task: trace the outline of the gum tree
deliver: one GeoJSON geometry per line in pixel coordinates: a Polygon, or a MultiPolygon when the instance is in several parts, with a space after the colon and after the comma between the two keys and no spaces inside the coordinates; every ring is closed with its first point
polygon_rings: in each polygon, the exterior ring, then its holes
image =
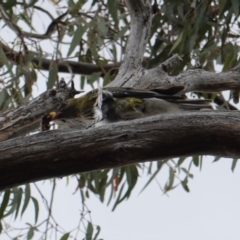
{"type": "Polygon", "coordinates": [[[240,155],[239,146],[240,137],[239,126],[239,113],[234,103],[238,103],[240,83],[240,68],[238,64],[238,34],[236,30],[239,7],[239,1],[151,1],[135,0],[119,1],[114,0],[98,1],[51,1],[51,7],[55,14],[43,6],[50,3],[46,0],[41,5],[36,1],[2,1],[0,10],[2,29],[15,35],[13,41],[1,36],[0,58],[1,62],[0,99],[0,180],[1,197],[0,216],[2,233],[9,234],[6,222],[8,216],[18,217],[25,214],[32,200],[35,207],[35,223],[22,230],[21,236],[30,239],[42,228],[42,237],[47,239],[51,226],[62,239],[77,235],[80,229],[87,225],[84,231],[87,239],[98,238],[100,227],[94,226],[88,218],[86,203],[90,192],[97,195],[102,202],[108,197],[108,203],[112,203],[114,209],[125,199],[129,198],[137,182],[139,175],[147,172],[149,178],[143,189],[149,184],[166,164],[169,169],[169,178],[163,188],[164,193],[180,185],[188,192],[188,179],[192,177],[190,172],[192,164],[201,168],[203,161],[201,155],[213,155],[217,161],[222,157],[233,158],[233,170],[240,155]],[[74,129],[39,132],[39,125],[42,116],[58,107],[64,101],[77,95],[87,84],[93,87],[96,82],[105,86],[130,87],[143,89],[164,88],[171,86],[183,86],[182,95],[187,93],[189,97],[212,98],[215,102],[217,111],[191,112],[161,115],[148,118],[111,124],[104,126],[84,130],[74,129]],[[57,178],[70,175],[72,181],[76,181],[77,189],[81,194],[83,205],[81,221],[74,231],[66,233],[59,228],[57,222],[51,214],[57,178]],[[49,203],[43,192],[34,181],[50,179],[52,190],[49,203]],[[39,201],[41,197],[46,203],[48,215],[44,221],[38,222],[39,201]],[[47,90],[33,99],[33,86],[46,79],[47,90]],[[44,32],[39,33],[38,28],[39,21],[43,21],[46,26],[44,32]],[[36,188],[40,195],[39,200],[31,194],[31,188],[36,188]],[[231,97],[227,98],[220,91],[231,90],[231,97]],[[222,72],[215,72],[218,63],[223,67],[222,72]],[[40,13],[38,20],[34,18],[40,13]],[[111,194],[106,194],[107,189],[111,194]]]}

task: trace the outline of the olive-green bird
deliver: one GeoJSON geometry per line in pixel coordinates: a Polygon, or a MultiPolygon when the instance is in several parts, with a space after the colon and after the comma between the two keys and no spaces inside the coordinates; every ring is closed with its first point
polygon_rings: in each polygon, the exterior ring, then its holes
{"type": "Polygon", "coordinates": [[[178,95],[176,94],[184,88],[181,87],[171,87],[167,89],[140,90],[129,88],[113,88],[95,89],[78,98],[70,99],[63,103],[57,111],[44,116],[42,119],[42,130],[44,131],[50,129],[50,121],[55,121],[62,128],[81,128],[79,129],[87,128],[94,125],[100,125],[97,123],[108,123],[145,117],[166,113],[194,110],[207,109],[212,109],[212,101],[203,99],[186,99],[185,96],[178,95]]]}

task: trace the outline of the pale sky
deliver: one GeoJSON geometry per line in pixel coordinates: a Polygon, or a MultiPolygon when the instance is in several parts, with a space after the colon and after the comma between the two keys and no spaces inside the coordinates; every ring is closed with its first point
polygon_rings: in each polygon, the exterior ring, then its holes
{"type": "MultiPolygon", "coordinates": [[[[163,195],[156,182],[153,181],[145,191],[139,195],[141,189],[147,181],[147,177],[142,177],[129,200],[122,202],[113,213],[111,210],[111,206],[107,207],[106,204],[102,204],[93,194],[87,204],[90,210],[93,223],[101,226],[101,232],[99,237],[108,240],[134,239],[139,240],[157,239],[166,240],[235,240],[240,239],[240,230],[239,226],[240,214],[239,201],[240,203],[240,170],[238,166],[233,174],[231,171],[231,159],[223,159],[217,163],[212,163],[212,157],[205,157],[203,167],[201,173],[198,168],[193,168],[194,179],[189,181],[190,193],[187,193],[180,187],[168,193],[168,196],[163,195]]],[[[82,207],[78,192],[73,194],[77,183],[73,180],[67,188],[65,178],[58,180],[57,189],[53,211],[55,217],[67,232],[77,225],[82,207]]],[[[168,176],[168,170],[166,169],[157,176],[158,181],[164,183],[168,176]]],[[[44,184],[44,191],[48,191],[49,182],[44,184]]],[[[39,187],[43,184],[38,183],[39,187]]]]}

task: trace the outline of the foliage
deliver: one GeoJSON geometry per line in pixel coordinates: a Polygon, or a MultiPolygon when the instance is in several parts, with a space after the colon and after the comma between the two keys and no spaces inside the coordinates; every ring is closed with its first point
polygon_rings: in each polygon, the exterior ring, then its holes
{"type": "MultiPolygon", "coordinates": [[[[13,1],[3,0],[1,12],[4,17],[1,20],[1,31],[7,33],[1,35],[0,62],[1,66],[0,95],[0,110],[5,110],[20,105],[34,96],[34,90],[35,86],[41,85],[45,78],[46,88],[52,88],[56,83],[59,76],[67,72],[67,80],[74,79],[81,89],[98,84],[105,85],[114,79],[116,73],[115,68],[120,64],[127,41],[130,28],[130,19],[124,1],[110,0],[44,0],[40,1],[32,0],[25,0],[13,1]],[[101,71],[89,70],[88,74],[79,74],[79,69],[74,68],[71,61],[80,62],[100,67],[101,71]],[[60,61],[65,62],[65,69],[59,65],[60,61]],[[113,68],[105,68],[111,64],[113,68]],[[68,7],[70,12],[65,14],[68,7]],[[37,37],[32,33],[38,33],[37,37]],[[55,32],[51,31],[56,28],[55,32]]],[[[16,237],[15,239],[32,239],[36,233],[47,239],[48,234],[53,230],[58,233],[57,238],[63,240],[75,236],[76,240],[81,229],[85,235],[85,239],[99,239],[100,227],[93,225],[86,203],[91,194],[96,195],[100,201],[112,205],[112,211],[124,200],[129,198],[141,175],[147,174],[149,179],[143,187],[142,191],[155,179],[164,167],[169,167],[169,177],[161,190],[166,193],[180,185],[185,191],[189,192],[188,182],[193,176],[190,171],[193,166],[201,168],[202,164],[202,157],[194,156],[189,159],[184,158],[127,166],[117,169],[111,169],[79,174],[66,179],[77,182],[76,192],[80,193],[82,204],[81,218],[77,227],[71,231],[63,231],[51,213],[57,179],[49,180],[52,187],[50,199],[47,198],[37,184],[28,184],[10,189],[1,193],[0,218],[0,229],[2,233],[16,237]],[[8,218],[16,219],[23,216],[30,208],[32,204],[34,214],[32,223],[26,223],[27,227],[19,231],[7,223],[8,218]],[[40,199],[45,203],[47,214],[46,220],[39,222],[39,212],[43,211],[39,203],[40,199]],[[37,198],[32,192],[33,187],[38,194],[37,198]]],[[[147,46],[143,65],[147,68],[151,68],[159,64],[175,53],[180,54],[183,59],[182,63],[173,69],[172,74],[177,74],[186,69],[191,67],[191,64],[202,65],[205,70],[216,71],[216,64],[222,65],[224,70],[229,70],[239,62],[238,49],[238,34],[239,0],[230,1],[224,0],[215,1],[209,0],[193,0],[187,1],[165,0],[158,2],[159,10],[153,17],[151,33],[147,46]]],[[[224,100],[221,104],[231,106],[230,100],[224,100]]],[[[238,160],[234,159],[232,166],[233,171],[238,160]]],[[[217,99],[220,95],[214,94],[212,98],[217,99]]]]}

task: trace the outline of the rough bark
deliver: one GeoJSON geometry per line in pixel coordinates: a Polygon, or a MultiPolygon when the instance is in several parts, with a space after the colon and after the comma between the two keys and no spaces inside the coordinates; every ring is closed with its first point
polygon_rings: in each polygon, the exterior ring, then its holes
{"type": "Polygon", "coordinates": [[[54,109],[55,109],[64,101],[75,96],[75,94],[78,94],[79,92],[75,90],[74,85],[67,87],[65,81],[61,80],[57,89],[50,90],[45,92],[36,98],[29,102],[23,105],[16,109],[9,110],[0,114],[0,142],[13,137],[19,136],[19,135],[28,133],[35,130],[39,130],[40,124],[40,120],[43,115],[48,113],[54,109]]]}
{"type": "Polygon", "coordinates": [[[216,112],[205,111],[201,112],[193,112],[182,114],[169,114],[131,121],[117,123],[87,130],[82,131],[78,130],[66,131],[60,130],[50,131],[22,138],[17,138],[3,142],[0,144],[0,190],[29,182],[81,172],[91,171],[99,169],[116,167],[139,162],[151,161],[182,156],[199,155],[203,154],[236,158],[240,158],[240,113],[237,111],[216,112]]]}

